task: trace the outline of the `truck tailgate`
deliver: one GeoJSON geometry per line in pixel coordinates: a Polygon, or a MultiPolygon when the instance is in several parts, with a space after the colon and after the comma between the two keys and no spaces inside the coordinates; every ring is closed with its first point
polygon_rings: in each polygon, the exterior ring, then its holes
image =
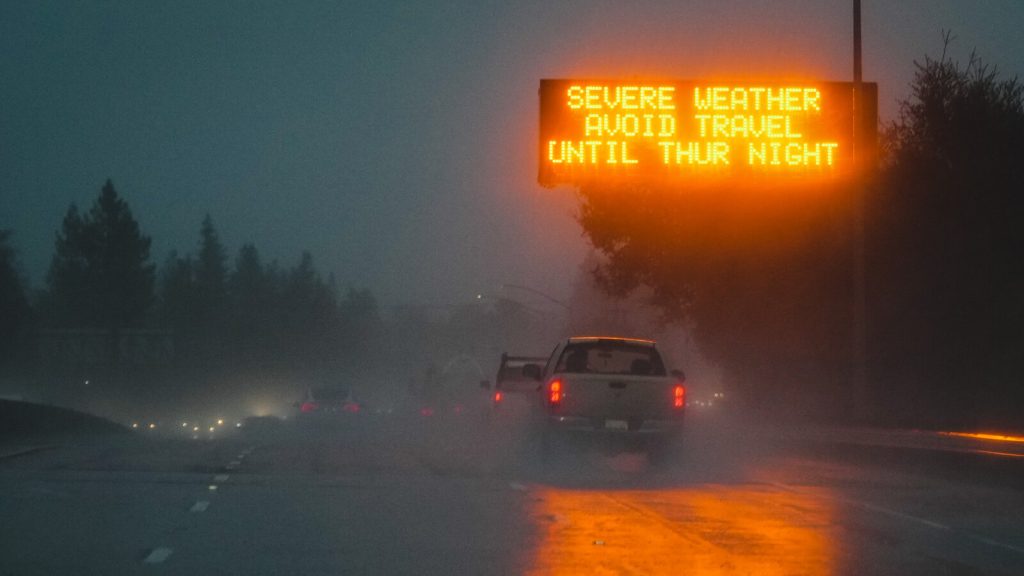
{"type": "Polygon", "coordinates": [[[561,415],[590,418],[596,420],[612,419],[633,420],[662,419],[672,417],[674,380],[668,377],[654,376],[581,374],[562,374],[559,379],[563,382],[564,395],[559,411],[561,415]]]}

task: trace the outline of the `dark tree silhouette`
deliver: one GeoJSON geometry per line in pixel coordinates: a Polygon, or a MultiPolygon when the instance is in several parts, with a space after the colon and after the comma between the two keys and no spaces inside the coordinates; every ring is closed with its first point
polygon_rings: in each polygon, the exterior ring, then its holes
{"type": "Polygon", "coordinates": [[[651,303],[661,309],[666,320],[685,322],[691,327],[702,351],[725,372],[737,397],[757,406],[814,410],[821,416],[840,413],[849,401],[847,381],[849,373],[851,309],[850,196],[842,187],[784,190],[740,186],[712,188],[683,184],[677,188],[646,186],[625,187],[583,186],[579,221],[594,247],[606,256],[595,272],[597,283],[614,296],[626,297],[642,286],[648,287],[651,303]]]}
{"type": "Polygon", "coordinates": [[[269,341],[267,333],[270,328],[267,309],[270,304],[270,286],[257,248],[250,242],[241,247],[235,260],[234,268],[228,282],[228,294],[231,318],[230,340],[235,352],[245,361],[253,361],[266,356],[265,350],[269,341]]]}
{"type": "Polygon", "coordinates": [[[973,56],[965,66],[944,57],[918,63],[909,98],[901,103],[899,118],[887,128],[888,164],[882,184],[870,200],[868,247],[870,268],[871,336],[874,381],[897,405],[912,407],[922,419],[956,423],[970,413],[1007,420],[1024,407],[1019,377],[1024,358],[1024,213],[1024,87],[1015,79],[1001,79],[998,71],[973,56]]]}
{"type": "Polygon", "coordinates": [[[161,270],[160,305],[160,315],[162,323],[167,327],[172,329],[176,335],[187,337],[179,339],[179,345],[184,346],[187,339],[191,335],[195,322],[195,312],[193,305],[195,298],[195,264],[190,256],[181,257],[173,250],[168,256],[161,270]]]}
{"type": "Polygon", "coordinates": [[[88,214],[82,218],[75,206],[71,205],[56,240],[55,251],[48,276],[48,285],[57,313],[56,322],[63,327],[92,327],[114,330],[141,325],[154,297],[154,268],[149,262],[150,239],[142,234],[126,202],[119,197],[111,181],[107,180],[88,214]]]}
{"type": "Polygon", "coordinates": [[[11,234],[10,230],[0,230],[0,367],[7,365],[25,345],[25,338],[30,319],[30,308],[26,295],[24,282],[18,268],[15,252],[10,243],[11,234]]]}
{"type": "Polygon", "coordinates": [[[337,354],[337,327],[338,317],[337,300],[334,291],[316,271],[311,254],[304,250],[297,265],[290,272],[282,295],[283,313],[283,323],[290,337],[290,357],[299,360],[309,360],[313,358],[323,358],[332,353],[337,354]]]}
{"type": "Polygon", "coordinates": [[[257,248],[250,242],[241,247],[235,260],[234,269],[230,278],[229,287],[229,292],[232,298],[238,304],[239,311],[256,309],[261,305],[267,289],[263,265],[257,248]]]}
{"type": "Polygon", "coordinates": [[[72,203],[67,210],[55,242],[55,253],[52,259],[47,278],[48,290],[47,300],[51,308],[49,318],[51,324],[65,326],[82,326],[90,324],[93,310],[92,294],[87,284],[87,268],[89,264],[87,253],[91,250],[86,244],[85,224],[76,205],[72,203]]]}
{"type": "Polygon", "coordinates": [[[193,328],[191,334],[193,349],[200,354],[206,363],[222,363],[227,353],[227,346],[229,311],[227,305],[226,282],[226,254],[210,216],[206,215],[201,225],[198,253],[194,261],[194,288],[192,304],[193,328]]]}
{"type": "Polygon", "coordinates": [[[325,281],[316,268],[310,253],[304,251],[294,267],[282,271],[275,262],[264,265],[254,244],[245,244],[240,249],[229,274],[224,270],[224,250],[208,216],[201,227],[198,255],[182,257],[173,252],[165,263],[162,273],[161,307],[163,322],[174,329],[180,361],[199,369],[249,366],[310,368],[367,358],[368,344],[380,330],[375,300],[370,292],[350,289],[340,303],[333,280],[325,281]]]}
{"type": "Polygon", "coordinates": [[[349,287],[338,304],[339,330],[339,346],[350,359],[361,361],[363,365],[371,365],[375,360],[379,360],[380,342],[384,329],[381,320],[377,301],[370,290],[349,287]]]}
{"type": "Polygon", "coordinates": [[[210,216],[206,215],[201,225],[199,250],[195,264],[195,283],[198,311],[202,317],[212,320],[223,314],[226,295],[226,255],[210,216]]]}

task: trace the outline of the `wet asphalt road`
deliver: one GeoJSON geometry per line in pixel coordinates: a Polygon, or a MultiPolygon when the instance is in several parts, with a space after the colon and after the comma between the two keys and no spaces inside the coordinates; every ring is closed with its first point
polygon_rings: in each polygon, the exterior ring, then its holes
{"type": "Polygon", "coordinates": [[[973,455],[950,460],[916,450],[873,449],[811,438],[808,431],[765,429],[705,416],[690,419],[687,441],[664,463],[653,465],[643,453],[584,444],[565,447],[544,459],[523,428],[506,423],[488,430],[477,422],[414,422],[399,418],[360,418],[341,423],[287,424],[206,442],[135,435],[117,439],[66,442],[0,461],[0,574],[713,574],[802,575],[859,574],[1024,574],[1024,458],[973,455]]]}

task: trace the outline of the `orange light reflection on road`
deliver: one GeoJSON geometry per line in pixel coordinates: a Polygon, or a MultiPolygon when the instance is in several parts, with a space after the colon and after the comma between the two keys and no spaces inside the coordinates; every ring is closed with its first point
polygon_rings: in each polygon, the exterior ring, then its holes
{"type": "Polygon", "coordinates": [[[550,488],[540,489],[532,518],[542,526],[542,539],[534,558],[531,574],[555,576],[585,574],[687,574],[692,576],[754,574],[765,576],[798,574],[827,575],[833,573],[836,553],[828,534],[834,514],[827,493],[797,494],[766,487],[737,487],[712,485],[693,488],[650,490],[577,490],[550,488]]]}
{"type": "Polygon", "coordinates": [[[1024,443],[1024,437],[990,433],[977,433],[955,432],[938,432],[942,435],[962,437],[969,438],[1007,442],[1024,443]]]}

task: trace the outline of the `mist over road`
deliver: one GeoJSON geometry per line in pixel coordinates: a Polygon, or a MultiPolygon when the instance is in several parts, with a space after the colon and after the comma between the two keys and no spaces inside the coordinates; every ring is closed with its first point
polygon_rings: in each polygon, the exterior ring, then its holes
{"type": "Polygon", "coordinates": [[[545,460],[534,450],[524,427],[509,426],[491,434],[476,421],[426,425],[393,417],[302,425],[297,423],[208,442],[132,437],[54,446],[0,460],[0,574],[584,574],[1015,574],[1024,569],[1024,493],[1018,480],[1022,458],[1002,458],[1003,474],[969,475],[970,467],[993,466],[990,460],[943,461],[908,457],[874,442],[849,442],[794,428],[753,428],[698,414],[689,423],[687,442],[663,465],[653,466],[642,453],[576,446],[545,460]]]}

